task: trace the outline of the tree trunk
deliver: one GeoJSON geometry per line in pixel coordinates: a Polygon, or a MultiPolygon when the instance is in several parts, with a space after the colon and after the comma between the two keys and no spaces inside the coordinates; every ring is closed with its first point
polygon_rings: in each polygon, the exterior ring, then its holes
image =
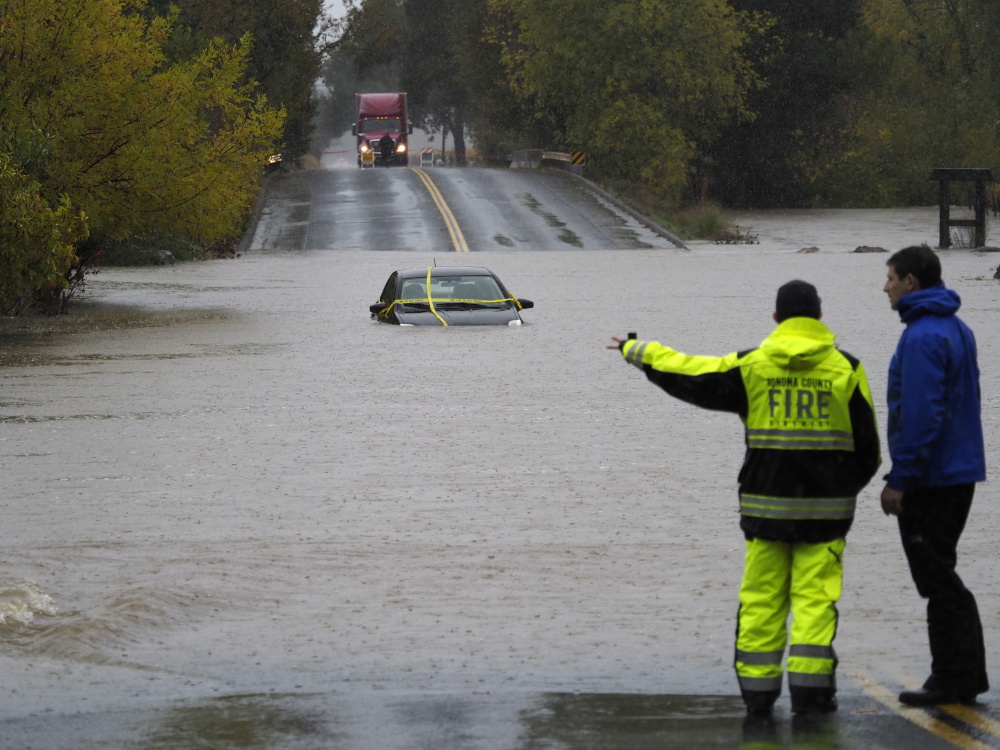
{"type": "Polygon", "coordinates": [[[454,118],[453,129],[455,145],[456,159],[456,165],[461,166],[466,166],[466,146],[464,136],[464,112],[461,106],[454,107],[454,118]]]}

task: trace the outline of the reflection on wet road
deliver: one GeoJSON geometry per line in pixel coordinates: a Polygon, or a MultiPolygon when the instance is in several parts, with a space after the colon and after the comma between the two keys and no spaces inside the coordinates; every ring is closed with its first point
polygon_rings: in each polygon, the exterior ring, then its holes
{"type": "MultiPolygon", "coordinates": [[[[706,750],[717,748],[732,750],[881,750],[891,748],[936,750],[1000,748],[1000,737],[957,733],[953,742],[862,700],[848,699],[836,715],[793,717],[779,714],[769,719],[746,717],[739,698],[707,696],[555,693],[531,695],[513,694],[406,694],[355,692],[351,694],[235,695],[200,701],[177,701],[155,707],[100,715],[59,716],[47,722],[46,749],[101,747],[142,748],[146,750],[179,750],[183,748],[211,748],[215,750],[311,750],[322,748],[345,750],[436,748],[455,750],[706,750]]],[[[32,747],[30,742],[18,743],[19,729],[25,738],[38,736],[30,721],[0,723],[0,739],[8,749],[32,747]]]]}

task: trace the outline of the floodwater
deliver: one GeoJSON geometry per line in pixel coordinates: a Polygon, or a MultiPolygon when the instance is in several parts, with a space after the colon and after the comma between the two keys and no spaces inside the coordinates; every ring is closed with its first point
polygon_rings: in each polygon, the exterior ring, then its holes
{"type": "MultiPolygon", "coordinates": [[[[737,417],[697,410],[664,396],[604,344],[629,330],[691,353],[721,354],[754,345],[769,333],[776,287],[794,277],[815,282],[824,301],[824,320],[868,370],[884,434],[885,369],[901,328],[882,291],[886,255],[850,253],[859,244],[897,248],[937,237],[936,210],[756,213],[737,218],[760,244],[617,252],[490,252],[473,259],[495,270],[515,295],[536,301],[522,328],[401,328],[374,324],[366,311],[394,268],[432,263],[420,253],[251,250],[243,258],[150,269],[104,270],[66,317],[0,323],[0,459],[3,476],[4,553],[0,576],[0,730],[6,747],[73,747],[70,735],[99,737],[110,721],[137,747],[292,747],[291,738],[323,733],[337,747],[583,747],[542,731],[555,709],[532,703],[534,695],[713,695],[719,715],[740,716],[730,656],[742,555],[735,488],[743,441],[737,417]],[[222,723],[236,734],[194,742],[185,732],[222,723]],[[444,694],[463,697],[436,707],[407,700],[444,694]],[[309,709],[326,711],[320,730],[309,709]]],[[[865,684],[916,687],[929,667],[922,613],[891,521],[881,514],[875,481],[864,493],[848,545],[838,641],[842,695],[861,701],[865,684]]],[[[979,336],[988,455],[1000,449],[997,255],[955,250],[943,254],[946,280],[964,299],[963,316],[979,336]]],[[[1000,530],[995,483],[981,485],[960,551],[960,571],[980,601],[991,665],[1000,664],[1000,580],[994,560],[1000,530]]]]}

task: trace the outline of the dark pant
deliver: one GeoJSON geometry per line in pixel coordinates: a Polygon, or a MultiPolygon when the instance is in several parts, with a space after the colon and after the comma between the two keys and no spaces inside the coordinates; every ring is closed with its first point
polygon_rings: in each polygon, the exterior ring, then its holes
{"type": "Polygon", "coordinates": [[[901,540],[918,593],[927,600],[927,616],[933,672],[924,687],[954,691],[971,697],[988,689],[982,628],[975,597],[966,588],[955,570],[957,558],[957,545],[967,520],[974,494],[975,484],[906,491],[903,500],[903,511],[899,517],[901,540]]]}

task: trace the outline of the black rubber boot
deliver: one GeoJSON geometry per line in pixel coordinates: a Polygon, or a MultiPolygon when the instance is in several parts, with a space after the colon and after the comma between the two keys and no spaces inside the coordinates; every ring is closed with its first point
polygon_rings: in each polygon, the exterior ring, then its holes
{"type": "Polygon", "coordinates": [[[829,713],[836,711],[838,706],[835,695],[835,689],[829,688],[801,688],[791,688],[792,713],[796,715],[829,713]]]}
{"type": "Polygon", "coordinates": [[[746,706],[748,715],[759,716],[770,716],[773,710],[773,706],[780,694],[780,691],[743,691],[742,696],[746,706]]]}

